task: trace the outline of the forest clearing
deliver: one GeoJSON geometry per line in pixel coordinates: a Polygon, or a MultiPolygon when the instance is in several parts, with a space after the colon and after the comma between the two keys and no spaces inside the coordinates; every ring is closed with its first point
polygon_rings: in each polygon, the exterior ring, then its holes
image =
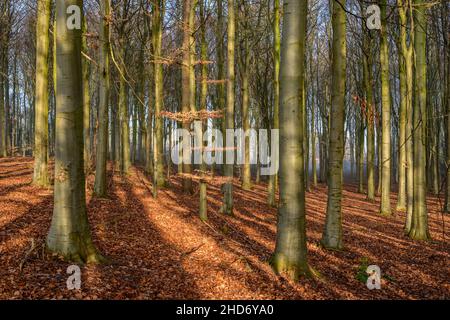
{"type": "MultiPolygon", "coordinates": [[[[0,300],[175,300],[448,300],[450,296],[449,234],[450,208],[450,1],[443,0],[0,0],[0,300]]],[[[251,314],[262,310],[242,307],[251,314]]]]}

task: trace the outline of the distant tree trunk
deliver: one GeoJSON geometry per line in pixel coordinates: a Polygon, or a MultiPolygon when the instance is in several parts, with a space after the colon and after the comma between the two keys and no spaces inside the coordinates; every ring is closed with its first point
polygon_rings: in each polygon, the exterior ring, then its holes
{"type": "Polygon", "coordinates": [[[34,163],[33,184],[40,186],[46,186],[49,184],[48,171],[48,102],[49,101],[48,94],[49,90],[48,83],[48,62],[50,43],[49,31],[51,18],[51,0],[38,0],[38,11],[36,29],[36,91],[35,114],[35,142],[34,155],[35,159],[34,163]]]}
{"type": "Polygon", "coordinates": [[[400,23],[400,51],[403,59],[405,77],[404,90],[399,91],[405,102],[406,115],[405,136],[406,168],[406,210],[405,233],[408,234],[410,230],[411,226],[414,203],[414,175],[413,142],[413,108],[412,104],[413,86],[413,49],[412,45],[414,37],[414,32],[410,31],[409,39],[410,37],[409,45],[407,42],[407,16],[406,3],[398,3],[400,23]]]}
{"type": "MultiPolygon", "coordinates": [[[[249,105],[249,72],[250,56],[248,39],[245,39],[244,52],[245,57],[243,59],[245,60],[242,72],[243,72],[242,79],[242,113],[243,129],[246,134],[250,128],[249,105]]],[[[250,136],[245,136],[245,143],[244,158],[242,181],[242,188],[245,190],[250,190],[252,186],[251,179],[250,154],[250,136]]]]}
{"type": "Polygon", "coordinates": [[[78,98],[82,96],[82,62],[81,58],[82,34],[80,29],[69,30],[66,25],[66,11],[68,6],[75,5],[82,9],[83,5],[82,0],[61,0],[56,2],[57,80],[56,113],[56,121],[57,133],[56,137],[54,203],[54,208],[52,220],[46,243],[49,250],[63,256],[68,260],[79,262],[97,263],[103,260],[97,251],[92,241],[86,210],[84,165],[83,164],[83,102],[78,98]]]}
{"type": "Polygon", "coordinates": [[[280,187],[280,205],[278,211],[278,217],[276,247],[271,260],[271,265],[276,273],[285,273],[291,280],[296,281],[300,275],[311,275],[312,271],[307,264],[305,191],[304,180],[303,137],[303,127],[301,106],[304,78],[304,68],[306,33],[307,1],[293,1],[285,0],[284,9],[283,37],[281,50],[280,89],[280,123],[280,173],[279,177],[280,187]]]}
{"type": "MultiPolygon", "coordinates": [[[[227,48],[228,56],[227,71],[228,75],[227,84],[227,95],[226,104],[225,123],[226,129],[234,129],[234,115],[235,93],[235,15],[235,0],[228,0],[228,41],[227,48]]],[[[233,190],[234,162],[229,164],[227,160],[224,167],[225,178],[230,179],[230,181],[224,184],[223,189],[224,194],[222,212],[228,215],[233,215],[233,190]]],[[[225,146],[234,144],[226,139],[225,146]]],[[[227,159],[225,155],[225,162],[227,159]]]]}
{"type": "MultiPolygon", "coordinates": [[[[121,155],[120,170],[122,174],[128,174],[131,163],[130,146],[129,123],[129,118],[128,87],[126,82],[123,76],[120,76],[119,85],[119,112],[120,126],[121,148],[121,155]]],[[[124,37],[126,36],[121,32],[121,38],[119,41],[120,50],[121,54],[120,55],[123,62],[124,63],[123,67],[125,68],[125,55],[126,57],[125,48],[126,45],[124,37]]]]}
{"type": "Polygon", "coordinates": [[[7,0],[6,3],[5,19],[6,21],[5,29],[3,32],[7,35],[4,39],[4,55],[3,59],[4,67],[3,69],[4,73],[4,89],[5,109],[4,124],[3,122],[5,132],[4,139],[5,139],[4,146],[4,152],[3,156],[7,156],[11,154],[10,114],[11,104],[10,106],[9,68],[9,57],[10,41],[12,24],[11,17],[11,1],[7,0]]]}
{"type": "Polygon", "coordinates": [[[152,118],[153,120],[152,112],[153,106],[153,99],[152,99],[154,92],[154,83],[152,83],[152,79],[154,79],[154,64],[150,62],[149,69],[149,75],[148,73],[149,85],[147,119],[146,125],[145,156],[145,172],[153,177],[154,171],[154,166],[152,153],[153,149],[153,143],[152,145],[153,137],[153,123],[152,118]]]}
{"type": "Polygon", "coordinates": [[[128,38],[126,26],[129,18],[129,2],[127,0],[121,4],[122,8],[118,33],[118,40],[119,46],[118,50],[120,59],[120,69],[125,70],[120,72],[119,81],[119,95],[118,99],[120,126],[120,135],[121,147],[120,167],[121,174],[128,175],[131,164],[130,130],[129,119],[130,121],[130,105],[132,106],[129,101],[129,87],[128,82],[125,78],[125,72],[127,68],[128,50],[127,52],[128,38]]]}
{"type": "Polygon", "coordinates": [[[399,55],[398,59],[399,71],[400,100],[399,121],[399,166],[398,197],[396,209],[398,211],[406,211],[406,202],[407,198],[406,194],[407,186],[407,138],[410,139],[407,135],[407,107],[408,103],[407,99],[408,93],[406,71],[405,53],[406,47],[406,25],[407,21],[406,17],[405,8],[403,7],[402,0],[396,0],[399,7],[399,13],[400,33],[398,41],[399,41],[399,55]]]}
{"type": "MultiPolygon", "coordinates": [[[[438,195],[439,193],[440,178],[439,173],[439,145],[440,129],[439,131],[440,123],[436,120],[434,121],[429,121],[431,129],[430,136],[432,140],[431,146],[432,150],[431,154],[432,154],[431,168],[432,172],[432,191],[434,195],[438,195]]],[[[430,110],[432,114],[432,119],[437,119],[438,117],[438,110],[437,101],[431,106],[430,110]]]]}
{"type": "MultiPolygon", "coordinates": [[[[195,49],[195,39],[193,44],[192,41],[192,34],[194,25],[190,23],[193,22],[194,9],[196,0],[188,0],[184,2],[184,14],[183,19],[184,23],[183,36],[183,53],[182,76],[182,113],[188,113],[194,109],[195,109],[195,90],[195,86],[193,92],[192,79],[192,67],[193,60],[190,52],[195,49]]],[[[189,159],[183,156],[183,173],[188,175],[192,173],[192,166],[189,159]]],[[[183,179],[183,188],[186,193],[193,193],[192,184],[192,179],[188,177],[183,179]]],[[[189,131],[191,124],[186,121],[182,123],[183,129],[189,131]]],[[[184,141],[183,141],[184,149],[190,145],[184,141]]],[[[186,153],[188,150],[184,150],[186,153]]]]}
{"type": "MultiPolygon", "coordinates": [[[[138,101],[136,97],[135,97],[131,100],[133,100],[132,107],[132,113],[131,117],[132,121],[132,135],[131,148],[130,155],[131,163],[135,163],[136,162],[137,142],[137,128],[138,122],[137,124],[138,118],[138,101]]],[[[134,91],[136,92],[134,93],[139,92],[138,85],[136,85],[134,91]]],[[[130,90],[132,90],[131,87],[130,90]]]]}
{"type": "MultiPolygon", "coordinates": [[[[225,78],[224,55],[225,57],[224,40],[224,23],[223,4],[223,0],[217,0],[217,25],[215,37],[216,44],[217,74],[217,79],[222,82],[219,82],[216,87],[216,103],[215,110],[223,110],[225,107],[225,78]]],[[[225,121],[221,119],[217,120],[223,131],[225,127],[225,121]]],[[[213,164],[213,168],[217,167],[222,174],[223,172],[223,166],[220,164],[213,164]]]]}
{"type": "Polygon", "coordinates": [[[308,192],[309,190],[309,137],[307,121],[307,80],[305,76],[305,82],[304,80],[302,98],[303,99],[302,106],[302,116],[304,135],[303,139],[304,157],[305,183],[305,187],[308,192]]]}
{"type": "Polygon", "coordinates": [[[144,35],[142,41],[140,45],[139,62],[139,70],[138,72],[139,76],[138,91],[137,89],[138,95],[137,104],[139,128],[138,132],[137,143],[137,162],[143,162],[144,159],[143,154],[143,141],[145,137],[145,119],[144,106],[143,104],[145,100],[145,89],[146,77],[144,71],[144,58],[145,46],[147,42],[148,38],[148,28],[146,23],[144,26],[144,35]]]}
{"type": "Polygon", "coordinates": [[[426,12],[423,0],[415,0],[414,25],[415,25],[414,34],[414,47],[415,57],[414,80],[413,118],[414,118],[413,132],[414,152],[414,193],[413,211],[411,224],[411,228],[409,232],[409,237],[415,240],[428,240],[430,237],[428,229],[428,221],[426,199],[426,157],[425,146],[426,124],[426,97],[427,93],[426,89],[427,75],[426,42],[426,33],[427,25],[425,14],[426,12]]]}
{"type": "Polygon", "coordinates": [[[106,172],[108,139],[108,107],[109,101],[110,79],[109,67],[110,45],[109,41],[110,33],[110,0],[101,0],[100,5],[101,18],[100,21],[100,43],[102,44],[100,49],[99,78],[99,96],[98,119],[97,144],[96,147],[96,169],[94,189],[95,196],[102,197],[107,195],[106,172]]]}
{"type": "Polygon", "coordinates": [[[449,27],[449,23],[450,9],[445,5],[447,1],[443,0],[441,2],[441,20],[443,33],[445,58],[444,68],[445,80],[444,111],[446,112],[445,123],[445,128],[446,145],[446,177],[445,200],[445,206],[444,211],[448,213],[450,212],[450,43],[449,38],[445,36],[447,31],[449,27]]]}
{"type": "Polygon", "coordinates": [[[154,55],[154,83],[155,97],[154,96],[155,107],[154,113],[155,119],[155,126],[154,130],[155,134],[154,157],[153,155],[155,169],[154,172],[154,181],[157,187],[164,187],[166,184],[164,173],[163,142],[163,120],[161,114],[163,107],[163,79],[161,58],[162,36],[162,18],[164,15],[164,0],[156,0],[153,5],[153,27],[152,31],[154,55]]]}
{"type": "MultiPolygon", "coordinates": [[[[202,20],[201,31],[201,62],[202,60],[201,80],[200,109],[206,111],[207,109],[207,101],[208,89],[207,85],[208,71],[208,67],[206,63],[208,56],[208,45],[206,41],[206,24],[205,3],[208,0],[200,0],[200,16],[202,20]]],[[[199,216],[202,221],[207,221],[207,184],[204,180],[207,167],[203,157],[204,145],[202,133],[198,132],[198,137],[201,142],[201,159],[200,172],[199,195],[199,216]]],[[[197,127],[197,131],[203,131],[206,127],[204,123],[205,121],[207,124],[207,120],[202,120],[202,125],[201,130],[197,127]]]]}
{"type": "MultiPolygon", "coordinates": [[[[317,147],[316,122],[318,117],[316,115],[316,108],[319,103],[319,67],[318,60],[316,60],[315,69],[315,89],[313,85],[313,93],[311,111],[311,132],[312,154],[312,166],[313,182],[313,186],[316,187],[318,182],[317,171],[317,147]]],[[[316,48],[318,47],[318,43],[316,38],[316,48]]],[[[312,51],[311,54],[312,56],[312,51]]]]}
{"type": "MultiPolygon", "coordinates": [[[[89,81],[90,75],[89,60],[85,57],[83,57],[83,62],[82,66],[83,70],[83,121],[84,152],[84,165],[86,175],[90,171],[91,165],[91,160],[90,131],[90,98],[89,81]]],[[[84,17],[83,24],[82,50],[86,54],[88,53],[87,40],[87,25],[86,20],[84,17]]]]}
{"type": "MultiPolygon", "coordinates": [[[[279,129],[279,120],[280,88],[279,80],[280,68],[280,47],[281,43],[280,36],[280,0],[274,0],[274,12],[273,31],[274,37],[273,52],[274,66],[273,93],[274,97],[273,116],[273,129],[279,129]]],[[[275,195],[277,187],[277,174],[275,174],[270,176],[269,180],[268,189],[268,203],[271,207],[276,205],[275,195]]],[[[278,159],[274,159],[274,161],[278,161],[278,159]]],[[[271,146],[273,148],[277,146],[271,146]]]]}
{"type": "MultiPolygon", "coordinates": [[[[330,130],[329,147],[328,201],[325,228],[323,233],[321,242],[327,248],[342,249],[343,245],[342,234],[342,214],[341,210],[342,192],[343,165],[344,147],[344,112],[345,102],[346,70],[346,17],[344,9],[336,3],[332,3],[333,48],[332,71],[332,94],[330,130]]],[[[344,7],[347,1],[343,1],[344,7]]]]}
{"type": "MultiPolygon", "coordinates": [[[[3,68],[4,62],[3,58],[0,58],[0,72],[3,72],[0,76],[0,157],[5,157],[7,156],[6,151],[6,131],[5,106],[4,102],[5,94],[5,88],[4,83],[3,68]]],[[[0,47],[2,54],[4,49],[0,47]]]]}
{"type": "MultiPolygon", "coordinates": [[[[374,160],[375,150],[374,131],[375,109],[373,101],[372,86],[372,74],[371,69],[372,67],[370,59],[370,52],[366,52],[363,63],[364,73],[364,84],[366,96],[367,109],[367,114],[366,118],[367,122],[367,198],[370,202],[375,200],[375,171],[374,160]]],[[[366,50],[370,50],[370,46],[367,42],[366,50]]]]}
{"type": "Polygon", "coordinates": [[[364,113],[361,107],[359,114],[358,129],[358,192],[360,193],[364,193],[364,186],[363,182],[364,180],[364,133],[365,129],[364,120],[364,113]]]}
{"type": "Polygon", "coordinates": [[[387,0],[380,0],[381,18],[381,36],[380,53],[381,75],[381,87],[382,109],[382,125],[381,158],[381,195],[380,213],[384,215],[391,215],[390,192],[391,166],[391,121],[390,98],[389,75],[389,57],[388,40],[386,15],[387,5],[387,0]]]}
{"type": "MultiPolygon", "coordinates": [[[[241,51],[240,63],[242,87],[242,114],[243,130],[246,134],[251,127],[249,113],[249,99],[250,101],[249,82],[250,54],[248,23],[249,15],[248,5],[243,1],[244,10],[243,8],[244,13],[240,20],[240,33],[242,38],[241,43],[243,43],[241,51]]],[[[246,135],[244,139],[244,160],[242,176],[242,189],[246,190],[250,190],[252,186],[251,179],[250,154],[250,136],[246,135]]]]}

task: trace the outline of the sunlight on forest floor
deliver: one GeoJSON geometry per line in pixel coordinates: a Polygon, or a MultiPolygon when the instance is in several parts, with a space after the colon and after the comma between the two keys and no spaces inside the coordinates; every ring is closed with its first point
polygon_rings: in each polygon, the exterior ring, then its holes
{"type": "MultiPolygon", "coordinates": [[[[34,298],[121,299],[325,299],[333,298],[354,299],[379,299],[386,298],[409,299],[450,298],[448,228],[450,216],[441,214],[439,209],[442,198],[430,196],[428,200],[430,232],[433,240],[429,242],[414,242],[403,234],[405,214],[400,212],[390,218],[378,215],[379,197],[373,204],[365,200],[365,195],[356,193],[356,186],[346,185],[344,193],[343,220],[345,251],[325,251],[319,244],[324,221],[327,195],[325,186],[321,185],[307,193],[307,218],[308,254],[310,265],[322,275],[321,280],[302,279],[295,284],[273,274],[267,262],[274,248],[276,229],[276,210],[266,205],[266,185],[255,185],[252,191],[242,191],[235,180],[235,217],[226,217],[218,213],[222,199],[219,187],[208,186],[208,223],[202,223],[198,217],[198,194],[191,196],[183,195],[180,178],[172,177],[170,187],[159,192],[157,201],[152,198],[150,182],[140,168],[134,168],[126,179],[110,170],[109,195],[108,199],[91,199],[94,176],[87,178],[87,206],[94,239],[100,251],[113,261],[108,265],[82,267],[82,289],[70,291],[66,288],[68,263],[47,257],[41,249],[51,220],[53,201],[51,189],[40,189],[31,185],[33,162],[31,158],[9,158],[0,160],[0,299],[34,298]],[[363,261],[380,266],[382,274],[381,290],[370,290],[356,278],[363,261]],[[28,254],[32,238],[37,248],[28,254]]],[[[392,193],[392,203],[395,204],[396,194],[392,193]]]]}

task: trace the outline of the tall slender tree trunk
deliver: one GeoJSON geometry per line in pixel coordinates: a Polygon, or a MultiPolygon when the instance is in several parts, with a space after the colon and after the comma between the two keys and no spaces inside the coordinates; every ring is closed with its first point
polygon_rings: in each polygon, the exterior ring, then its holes
{"type": "MultiPolygon", "coordinates": [[[[311,132],[312,154],[312,166],[313,182],[313,186],[316,187],[318,182],[317,173],[317,163],[316,159],[317,155],[316,146],[316,118],[316,107],[319,102],[319,70],[318,59],[316,62],[316,66],[315,73],[316,79],[315,89],[313,85],[313,96],[311,110],[311,132]]],[[[318,42],[316,42],[316,49],[318,46],[318,42]]]]}
{"type": "Polygon", "coordinates": [[[145,155],[145,172],[153,177],[154,171],[154,167],[152,151],[153,153],[153,143],[152,145],[153,137],[153,117],[152,112],[153,107],[154,85],[155,84],[151,81],[154,80],[154,64],[151,63],[149,66],[149,72],[148,77],[149,81],[148,98],[147,119],[146,124],[145,155]]]}
{"type": "Polygon", "coordinates": [[[381,18],[381,36],[380,53],[381,75],[381,88],[382,110],[382,117],[381,158],[381,196],[380,213],[384,215],[391,215],[390,192],[391,166],[391,122],[390,97],[389,74],[389,54],[387,28],[387,13],[387,0],[380,0],[381,18]]]}
{"type": "Polygon", "coordinates": [[[48,63],[50,43],[49,31],[51,18],[51,0],[38,0],[38,11],[36,29],[36,79],[35,126],[35,133],[34,164],[33,183],[39,186],[46,186],[49,184],[48,171],[48,102],[49,101],[48,94],[49,90],[48,83],[48,63]]]}
{"type": "Polygon", "coordinates": [[[398,167],[399,171],[398,192],[398,197],[396,209],[398,211],[406,211],[406,193],[407,157],[407,133],[407,90],[406,67],[403,50],[404,50],[403,46],[406,46],[406,25],[407,21],[405,11],[402,5],[402,0],[398,0],[397,3],[399,6],[399,11],[400,33],[398,41],[399,41],[399,54],[398,58],[400,95],[399,126],[399,162],[398,167]]]}
{"type": "MultiPolygon", "coordinates": [[[[242,87],[242,115],[243,129],[245,133],[249,132],[250,127],[249,106],[250,95],[249,86],[250,51],[248,26],[249,10],[248,6],[244,1],[242,4],[244,13],[240,19],[241,20],[239,25],[241,26],[240,33],[242,38],[241,43],[243,43],[241,52],[240,63],[242,87]]],[[[250,190],[252,186],[251,179],[250,154],[250,136],[245,135],[244,142],[244,160],[242,176],[242,188],[245,190],[250,190]]]]}
{"type": "MultiPolygon", "coordinates": [[[[373,101],[372,86],[372,74],[371,69],[372,67],[370,59],[370,52],[366,52],[363,63],[364,73],[364,84],[366,96],[367,110],[367,179],[367,198],[370,202],[375,200],[375,162],[374,158],[375,154],[375,135],[374,131],[375,109],[373,101]]],[[[370,46],[367,42],[366,50],[370,50],[370,46]]]]}
{"type": "MultiPolygon", "coordinates": [[[[234,115],[235,93],[235,25],[235,0],[228,0],[228,35],[227,54],[228,52],[227,71],[228,76],[227,83],[227,97],[226,101],[225,124],[226,129],[234,129],[234,115]]],[[[225,156],[225,164],[224,169],[225,177],[230,180],[224,184],[223,189],[224,194],[222,211],[224,214],[231,215],[233,214],[233,196],[234,156],[232,163],[227,162],[231,159],[225,156]]],[[[233,141],[230,142],[226,136],[225,146],[234,145],[233,141]]]]}
{"type": "Polygon", "coordinates": [[[102,262],[102,258],[98,253],[92,241],[86,210],[84,165],[83,164],[83,100],[78,98],[83,97],[81,52],[82,42],[82,32],[78,29],[69,30],[66,23],[68,6],[75,5],[82,9],[83,5],[83,0],[61,0],[56,2],[56,51],[57,67],[56,126],[57,130],[55,152],[55,169],[54,208],[52,220],[46,243],[50,251],[62,255],[68,260],[92,263],[102,262]]]}
{"type": "Polygon", "coordinates": [[[96,170],[94,188],[94,192],[96,196],[103,197],[107,195],[106,171],[108,139],[108,111],[110,84],[109,59],[110,61],[110,44],[109,40],[110,36],[110,0],[102,0],[100,3],[100,9],[101,13],[100,18],[100,41],[101,45],[100,49],[99,78],[99,95],[98,118],[97,144],[96,147],[96,170]]]}
{"type": "Polygon", "coordinates": [[[411,226],[414,201],[414,170],[413,147],[413,109],[412,105],[413,85],[413,49],[412,44],[414,41],[413,23],[411,25],[408,44],[407,39],[407,26],[408,22],[407,7],[409,2],[399,0],[397,1],[400,23],[400,29],[399,46],[402,58],[398,61],[403,64],[404,78],[404,83],[402,83],[402,74],[400,74],[400,95],[405,104],[406,116],[405,123],[405,138],[406,186],[406,211],[405,232],[409,233],[411,226]]]}
{"type": "MultiPolygon", "coordinates": [[[[208,56],[208,45],[206,41],[206,21],[205,6],[206,0],[199,0],[200,16],[202,20],[201,31],[201,59],[202,63],[201,76],[201,83],[200,106],[200,110],[207,111],[207,101],[208,89],[207,85],[208,71],[208,67],[206,63],[208,56]]],[[[207,184],[204,179],[206,174],[207,167],[203,157],[204,146],[203,137],[201,133],[206,129],[205,122],[209,121],[207,119],[202,121],[202,125],[201,130],[197,127],[197,131],[201,131],[197,136],[200,140],[201,144],[201,159],[200,172],[199,195],[199,216],[202,221],[207,221],[207,184]]]]}
{"type": "Polygon", "coordinates": [[[364,178],[364,143],[365,119],[363,109],[362,111],[362,107],[360,110],[358,122],[358,177],[358,192],[360,193],[364,193],[364,182],[363,184],[364,178]]]}
{"type": "Polygon", "coordinates": [[[417,240],[428,240],[430,237],[428,229],[428,220],[426,200],[426,154],[425,150],[426,120],[426,99],[427,93],[426,89],[427,75],[426,42],[426,12],[423,0],[415,0],[414,25],[415,25],[414,34],[414,41],[415,63],[414,74],[413,119],[414,166],[414,197],[411,227],[408,234],[410,238],[417,240]]]}
{"type": "MultiPolygon", "coordinates": [[[[280,93],[279,75],[280,73],[280,49],[281,45],[280,34],[280,0],[274,0],[274,15],[273,28],[274,40],[273,49],[274,69],[273,90],[274,98],[273,115],[273,129],[275,130],[279,129],[279,115],[280,93]]],[[[275,207],[276,203],[275,197],[277,181],[277,174],[275,174],[270,176],[269,180],[268,189],[268,204],[275,207]]],[[[279,146],[270,146],[273,148],[279,146]]],[[[274,161],[278,161],[278,159],[274,159],[274,161]]]]}
{"type": "Polygon", "coordinates": [[[281,50],[280,87],[280,141],[280,202],[278,213],[276,248],[271,261],[271,265],[276,273],[284,273],[291,279],[295,281],[302,275],[312,275],[307,262],[305,193],[304,175],[303,140],[303,127],[301,106],[304,78],[305,43],[306,37],[307,1],[295,1],[285,0],[284,9],[283,37],[281,50]]]}
{"type": "Polygon", "coordinates": [[[303,141],[304,155],[305,185],[306,190],[309,191],[309,137],[307,121],[307,86],[308,88],[306,76],[303,86],[302,100],[303,98],[302,107],[302,117],[304,134],[303,141]]]}
{"type": "MultiPolygon", "coordinates": [[[[327,248],[342,249],[343,245],[342,232],[342,191],[344,144],[344,112],[345,102],[346,70],[346,17],[344,9],[336,3],[332,3],[333,48],[332,71],[332,101],[330,114],[332,115],[330,123],[329,153],[328,195],[327,210],[325,226],[321,242],[327,248]]],[[[345,6],[346,2],[345,0],[342,5],[345,6]]]]}
{"type": "MultiPolygon", "coordinates": [[[[130,145],[129,122],[129,117],[128,86],[123,76],[120,76],[119,85],[119,112],[120,126],[121,148],[121,155],[120,170],[122,174],[128,174],[131,163],[130,145]]],[[[120,55],[123,62],[123,68],[125,68],[126,52],[126,45],[124,37],[125,37],[123,29],[121,34],[119,42],[120,50],[120,55]]]]}
{"type": "Polygon", "coordinates": [[[445,84],[444,107],[443,109],[446,114],[444,124],[446,147],[446,154],[445,152],[446,160],[446,179],[445,198],[444,211],[448,213],[450,212],[450,43],[449,38],[445,36],[449,27],[450,21],[450,10],[448,7],[446,0],[441,0],[441,21],[443,33],[444,45],[444,57],[445,59],[444,64],[445,84]]]}
{"type": "Polygon", "coordinates": [[[163,107],[163,72],[161,60],[162,34],[162,18],[164,15],[164,0],[156,0],[153,5],[153,28],[152,32],[154,55],[154,98],[155,108],[154,112],[155,120],[155,126],[154,130],[155,134],[154,155],[153,154],[154,164],[154,182],[157,187],[164,187],[166,183],[164,172],[163,143],[163,120],[161,114],[163,107]]]}
{"type": "MultiPolygon", "coordinates": [[[[184,3],[184,14],[183,19],[184,23],[183,30],[183,52],[182,75],[182,111],[185,115],[191,111],[191,96],[195,94],[191,90],[191,44],[191,34],[194,30],[191,30],[190,19],[194,0],[186,0],[184,3]]],[[[183,155],[182,159],[183,161],[183,174],[190,175],[192,172],[191,159],[183,155]]],[[[192,184],[192,179],[186,176],[183,180],[183,187],[185,193],[193,193],[192,184]]],[[[183,141],[183,152],[187,152],[190,145],[190,141],[183,141]]],[[[183,129],[189,131],[191,125],[188,121],[184,121],[182,124],[183,129]]]]}
{"type": "MultiPolygon", "coordinates": [[[[4,102],[5,94],[5,89],[4,82],[5,82],[3,74],[4,74],[3,70],[4,64],[4,59],[0,57],[0,73],[1,71],[0,80],[0,157],[5,157],[7,156],[6,151],[6,131],[5,106],[4,102]]],[[[3,54],[4,49],[0,46],[0,51],[3,54]]]]}
{"type": "Polygon", "coordinates": [[[2,75],[4,78],[4,91],[5,113],[3,126],[5,131],[4,140],[5,138],[4,147],[4,152],[3,156],[7,156],[11,154],[11,143],[10,120],[10,111],[11,107],[10,103],[9,70],[9,55],[11,31],[11,27],[12,23],[11,18],[11,0],[6,0],[6,10],[5,14],[6,18],[6,26],[4,31],[6,35],[4,39],[4,53],[3,62],[4,66],[3,71],[4,75],[2,75]]]}
{"type": "MultiPolygon", "coordinates": [[[[82,71],[83,81],[83,126],[84,148],[84,165],[86,175],[90,171],[91,165],[91,157],[90,134],[90,94],[89,83],[90,73],[89,60],[85,57],[83,57],[82,71]]],[[[86,54],[88,54],[87,39],[87,23],[85,17],[83,20],[83,26],[82,51],[86,54]]]]}
{"type": "MultiPolygon", "coordinates": [[[[216,104],[215,108],[218,110],[221,110],[225,108],[225,70],[225,65],[224,58],[225,54],[224,43],[224,23],[223,4],[223,0],[217,0],[217,25],[215,37],[216,44],[217,48],[216,50],[217,68],[217,78],[220,82],[217,84],[216,91],[216,104]]],[[[219,119],[218,122],[222,129],[222,133],[225,126],[225,122],[223,119],[219,119]]],[[[213,168],[217,167],[222,174],[223,172],[223,166],[220,164],[213,164],[213,168]]]]}

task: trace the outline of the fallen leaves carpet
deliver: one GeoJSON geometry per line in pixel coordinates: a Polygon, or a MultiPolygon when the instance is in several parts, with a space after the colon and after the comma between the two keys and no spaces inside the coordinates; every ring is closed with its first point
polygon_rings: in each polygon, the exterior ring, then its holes
{"type": "MultiPolygon", "coordinates": [[[[449,248],[448,244],[450,216],[439,212],[443,199],[429,195],[428,202],[430,232],[433,240],[426,242],[418,242],[408,239],[403,232],[405,213],[398,213],[388,218],[378,214],[379,198],[373,203],[367,201],[364,194],[357,194],[355,186],[345,185],[343,208],[344,251],[326,251],[319,244],[324,223],[327,193],[325,185],[320,185],[307,193],[307,227],[309,264],[321,275],[319,279],[300,279],[296,284],[274,274],[268,263],[274,248],[276,232],[276,209],[266,205],[266,185],[255,185],[251,191],[242,191],[236,179],[234,188],[235,216],[226,217],[219,213],[222,198],[219,187],[209,186],[208,191],[208,223],[201,222],[198,217],[198,194],[190,195],[183,194],[180,178],[172,177],[168,188],[159,191],[157,200],[151,196],[151,183],[140,168],[133,168],[127,178],[109,169],[109,193],[106,199],[92,198],[93,175],[87,177],[87,207],[94,241],[101,252],[110,259],[111,264],[81,266],[82,278],[81,290],[67,290],[66,284],[68,263],[46,254],[42,249],[51,220],[53,200],[52,190],[34,187],[31,183],[33,163],[31,158],[0,158],[0,299],[299,299],[448,299],[450,295],[449,248]],[[382,274],[381,290],[369,290],[357,276],[368,263],[380,266],[382,274]]],[[[395,206],[396,196],[393,192],[391,201],[395,206]]]]}

